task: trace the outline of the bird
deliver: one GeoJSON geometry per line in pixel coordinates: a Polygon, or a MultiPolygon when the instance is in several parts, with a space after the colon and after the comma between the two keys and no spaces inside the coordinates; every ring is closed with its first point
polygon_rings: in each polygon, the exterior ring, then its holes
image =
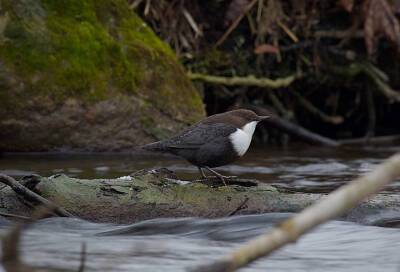
{"type": "Polygon", "coordinates": [[[173,154],[183,158],[197,167],[203,179],[207,179],[203,169],[208,170],[213,175],[222,181],[226,185],[225,179],[229,178],[212,169],[213,168],[229,164],[241,157],[246,153],[250,145],[256,127],[258,123],[270,117],[268,116],[260,116],[251,110],[243,109],[234,110],[212,115],[185,129],[176,135],[168,139],[144,145],[141,148],[147,151],[173,154]]]}

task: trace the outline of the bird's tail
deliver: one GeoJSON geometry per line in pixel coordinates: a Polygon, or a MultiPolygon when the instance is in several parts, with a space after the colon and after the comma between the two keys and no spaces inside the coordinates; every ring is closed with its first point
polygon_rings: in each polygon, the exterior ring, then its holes
{"type": "Polygon", "coordinates": [[[147,144],[141,147],[141,149],[148,151],[157,152],[167,152],[166,148],[165,148],[164,144],[161,143],[161,141],[157,142],[155,142],[153,143],[147,144]]]}

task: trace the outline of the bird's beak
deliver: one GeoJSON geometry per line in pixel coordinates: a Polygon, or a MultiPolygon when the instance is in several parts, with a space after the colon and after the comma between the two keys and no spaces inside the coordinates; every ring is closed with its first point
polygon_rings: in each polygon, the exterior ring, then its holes
{"type": "Polygon", "coordinates": [[[269,116],[258,116],[258,121],[263,121],[271,117],[269,116]]]}

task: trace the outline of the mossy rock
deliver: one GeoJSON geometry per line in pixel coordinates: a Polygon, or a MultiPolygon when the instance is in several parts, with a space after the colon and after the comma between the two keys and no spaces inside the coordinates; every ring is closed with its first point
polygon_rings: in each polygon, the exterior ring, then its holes
{"type": "Polygon", "coordinates": [[[0,0],[0,151],[36,151],[62,149],[99,150],[117,150],[124,149],[168,136],[185,126],[198,120],[204,116],[204,109],[200,96],[189,81],[171,49],[159,39],[143,21],[130,10],[126,0],[0,0]]]}
{"type": "MultiPolygon", "coordinates": [[[[198,182],[183,181],[178,179],[176,174],[164,168],[156,169],[139,171],[128,177],[112,179],[81,179],[73,178],[63,175],[55,175],[48,178],[37,176],[26,176],[20,182],[45,198],[57,204],[77,217],[96,222],[129,223],[155,218],[180,217],[205,217],[209,218],[222,217],[243,214],[256,214],[274,212],[298,212],[327,196],[325,194],[288,191],[280,189],[275,186],[253,180],[230,179],[225,187],[218,179],[198,182]]],[[[364,201],[340,219],[361,223],[381,225],[396,223],[400,209],[400,199],[397,193],[380,193],[364,201]]],[[[8,187],[0,190],[0,212],[4,213],[31,216],[33,209],[13,191],[8,187]]]]}

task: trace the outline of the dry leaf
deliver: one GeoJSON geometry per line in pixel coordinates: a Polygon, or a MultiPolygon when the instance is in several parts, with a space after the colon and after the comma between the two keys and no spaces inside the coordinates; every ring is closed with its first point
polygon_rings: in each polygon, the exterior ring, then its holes
{"type": "Polygon", "coordinates": [[[255,54],[263,54],[267,53],[272,54],[278,54],[280,49],[272,45],[268,44],[262,44],[258,46],[257,46],[254,51],[255,54]]]}

